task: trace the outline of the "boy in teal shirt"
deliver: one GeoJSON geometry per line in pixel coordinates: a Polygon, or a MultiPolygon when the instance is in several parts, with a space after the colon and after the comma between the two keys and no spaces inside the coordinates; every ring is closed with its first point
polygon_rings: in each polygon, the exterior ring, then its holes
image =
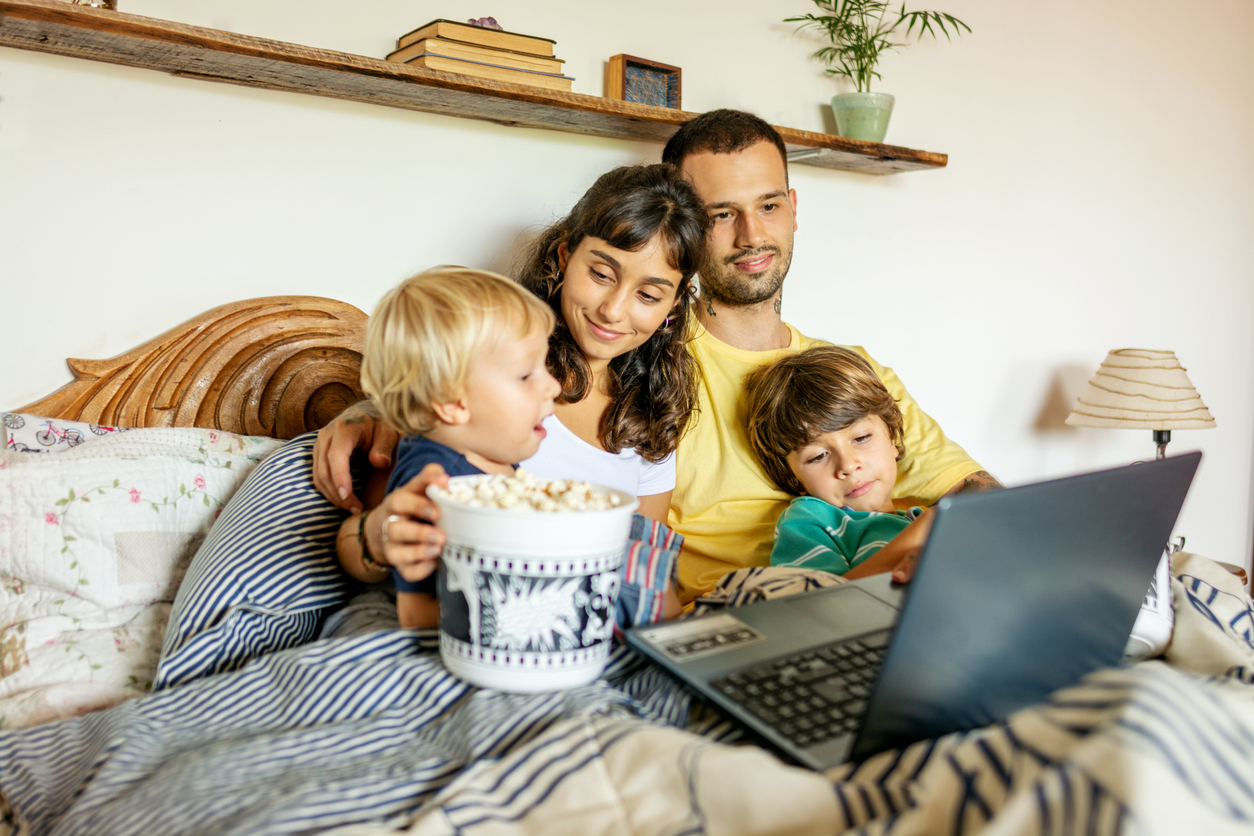
{"type": "Polygon", "coordinates": [[[916,508],[898,512],[890,499],[902,453],[902,417],[895,401],[865,360],[849,349],[825,344],[791,355],[751,373],[744,386],[750,447],[772,480],[783,490],[796,496],[777,522],[771,565],[819,569],[854,578],[892,570],[896,581],[908,580],[931,523],[931,512],[916,508]]]}

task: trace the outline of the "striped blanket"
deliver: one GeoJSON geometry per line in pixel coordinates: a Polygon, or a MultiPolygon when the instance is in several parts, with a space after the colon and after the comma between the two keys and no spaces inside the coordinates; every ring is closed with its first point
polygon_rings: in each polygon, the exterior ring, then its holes
{"type": "MultiPolygon", "coordinates": [[[[443,672],[432,634],[391,630],[323,641],[267,655],[245,666],[74,719],[0,733],[0,833],[41,834],[463,834],[842,834],[1254,833],[1254,608],[1237,581],[1205,558],[1176,556],[1174,588],[1176,634],[1165,658],[1100,672],[993,727],[923,742],[821,775],[785,765],[757,747],[737,742],[736,731],[690,699],[665,676],[620,647],[600,682],[562,693],[520,696],[473,689],[443,672]]],[[[822,581],[812,576],[767,573],[743,572],[718,593],[730,602],[782,594],[822,581]]]]}

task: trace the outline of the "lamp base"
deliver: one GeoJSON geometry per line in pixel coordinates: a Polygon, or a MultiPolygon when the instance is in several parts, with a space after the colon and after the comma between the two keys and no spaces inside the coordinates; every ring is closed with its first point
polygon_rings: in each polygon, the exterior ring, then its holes
{"type": "Polygon", "coordinates": [[[1157,446],[1156,460],[1165,458],[1166,445],[1171,441],[1171,430],[1153,430],[1153,439],[1157,446]]]}

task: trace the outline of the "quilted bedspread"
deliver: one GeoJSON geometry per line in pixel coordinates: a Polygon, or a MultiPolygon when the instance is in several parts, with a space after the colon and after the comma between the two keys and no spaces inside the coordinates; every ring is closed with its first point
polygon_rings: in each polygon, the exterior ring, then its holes
{"type": "MultiPolygon", "coordinates": [[[[237,672],[213,676],[72,719],[0,732],[0,834],[268,834],[272,833],[557,834],[1053,834],[1248,834],[1254,831],[1254,608],[1237,580],[1206,558],[1178,554],[1173,562],[1176,629],[1164,658],[1102,671],[997,725],[912,745],[822,775],[783,764],[765,750],[738,741],[734,730],[687,697],[671,680],[620,647],[598,683],[562,693],[520,696],[474,689],[444,672],[431,633],[390,631],[322,641],[259,658],[237,672]]],[[[786,593],[818,581],[797,576],[783,584],[749,571],[721,591],[728,603],[786,593]]]]}

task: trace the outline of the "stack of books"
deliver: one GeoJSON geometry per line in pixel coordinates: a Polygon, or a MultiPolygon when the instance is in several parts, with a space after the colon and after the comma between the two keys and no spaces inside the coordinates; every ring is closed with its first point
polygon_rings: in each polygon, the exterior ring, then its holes
{"type": "Polygon", "coordinates": [[[398,38],[397,50],[387,55],[387,60],[421,67],[501,81],[559,90],[570,91],[573,79],[562,74],[562,60],[553,57],[555,41],[471,24],[437,19],[398,38]]]}

